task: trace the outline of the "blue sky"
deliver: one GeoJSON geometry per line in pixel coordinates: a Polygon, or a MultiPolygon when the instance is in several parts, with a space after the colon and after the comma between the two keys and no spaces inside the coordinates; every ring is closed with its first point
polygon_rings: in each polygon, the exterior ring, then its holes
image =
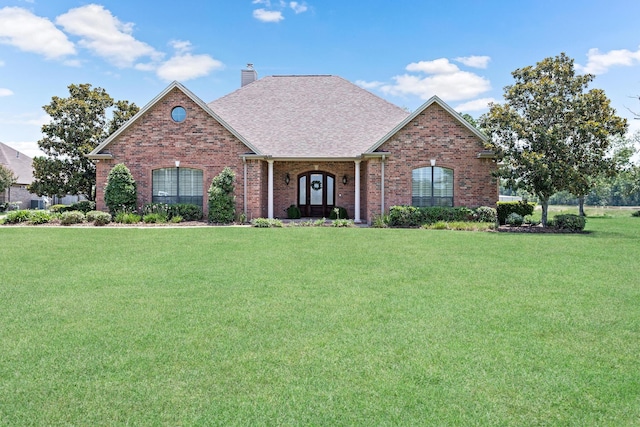
{"type": "MultiPolygon", "coordinates": [[[[579,70],[597,75],[590,88],[603,88],[621,117],[633,118],[628,108],[640,113],[640,101],[632,97],[640,94],[640,2],[635,0],[471,1],[450,2],[423,0],[380,1],[316,0],[285,1],[277,0],[122,1],[40,0],[0,0],[0,141],[32,156],[38,154],[37,142],[42,136],[39,128],[49,120],[41,108],[55,96],[66,97],[68,84],[88,83],[103,88],[117,100],[126,99],[143,107],[175,79],[181,82],[207,103],[240,87],[240,70],[248,63],[253,63],[260,76],[290,74],[336,74],[402,107],[414,110],[435,93],[457,110],[477,117],[486,111],[487,101],[502,102],[503,87],[512,83],[511,71],[564,52],[575,60],[579,70]]],[[[633,130],[640,129],[640,120],[629,120],[633,130]]]]}

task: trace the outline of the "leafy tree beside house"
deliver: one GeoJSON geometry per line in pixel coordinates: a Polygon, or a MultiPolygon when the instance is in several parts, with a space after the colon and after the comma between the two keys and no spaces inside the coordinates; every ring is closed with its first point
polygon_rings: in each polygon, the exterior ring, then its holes
{"type": "Polygon", "coordinates": [[[0,165],[0,193],[3,193],[7,189],[11,187],[16,181],[16,177],[14,173],[9,169],[3,165],[0,165]]]}
{"type": "Polygon", "coordinates": [[[230,223],[234,221],[236,208],[235,203],[234,189],[235,185],[235,174],[229,167],[225,167],[222,172],[213,178],[208,194],[209,197],[208,202],[209,212],[208,216],[209,222],[216,223],[230,223]]]}
{"type": "Polygon", "coordinates": [[[68,98],[52,97],[51,103],[42,107],[51,118],[51,122],[42,126],[44,137],[37,143],[45,155],[33,158],[34,182],[29,186],[30,191],[39,195],[54,195],[63,196],[67,194],[82,195],[93,201],[93,190],[96,181],[94,163],[85,156],[105,138],[116,130],[140,109],[134,104],[124,101],[115,102],[103,88],[93,88],[90,84],[68,85],[69,93],[68,98]],[[108,110],[112,112],[112,118],[107,117],[108,110]]]}
{"type": "Polygon", "coordinates": [[[546,226],[549,199],[554,193],[564,190],[572,191],[584,195],[593,184],[591,178],[612,165],[605,155],[609,149],[611,135],[623,135],[627,127],[626,120],[616,116],[603,92],[595,89],[585,92],[594,75],[575,75],[574,60],[563,54],[545,59],[534,66],[527,66],[512,73],[516,83],[505,88],[505,104],[491,104],[489,112],[481,118],[481,126],[491,138],[490,145],[502,162],[497,174],[506,179],[508,186],[515,189],[520,188],[537,196],[542,207],[542,223],[546,226]]]}
{"type": "Polygon", "coordinates": [[[136,183],[129,169],[122,163],[114,166],[109,173],[104,193],[105,203],[112,215],[122,212],[132,212],[136,210],[137,194],[137,188],[136,183]]]}

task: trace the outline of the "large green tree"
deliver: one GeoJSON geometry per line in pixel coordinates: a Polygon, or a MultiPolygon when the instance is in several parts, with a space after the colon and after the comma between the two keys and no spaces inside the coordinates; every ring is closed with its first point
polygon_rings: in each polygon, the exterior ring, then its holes
{"type": "Polygon", "coordinates": [[[481,118],[481,127],[492,137],[490,142],[502,163],[497,173],[506,180],[509,187],[523,189],[537,196],[542,207],[542,222],[546,227],[549,198],[558,191],[567,190],[584,195],[594,185],[589,179],[612,165],[606,154],[610,145],[610,135],[623,135],[627,127],[626,120],[616,116],[603,91],[595,89],[586,90],[594,75],[576,75],[573,60],[563,53],[558,56],[545,59],[534,66],[528,66],[511,72],[516,83],[505,88],[504,94],[505,104],[491,104],[489,112],[481,118]]]}
{"type": "Polygon", "coordinates": [[[54,96],[50,104],[42,107],[51,118],[51,122],[42,126],[44,137],[37,143],[45,155],[33,158],[34,181],[29,190],[39,195],[55,195],[62,196],[66,194],[83,195],[93,201],[93,190],[96,180],[94,163],[86,157],[101,141],[116,130],[140,109],[134,104],[127,101],[114,101],[103,88],[92,88],[91,84],[68,85],[69,97],[65,98],[54,96]]]}
{"type": "Polygon", "coordinates": [[[11,187],[16,181],[16,177],[12,171],[3,165],[0,165],[0,193],[3,193],[7,189],[11,187]]]}

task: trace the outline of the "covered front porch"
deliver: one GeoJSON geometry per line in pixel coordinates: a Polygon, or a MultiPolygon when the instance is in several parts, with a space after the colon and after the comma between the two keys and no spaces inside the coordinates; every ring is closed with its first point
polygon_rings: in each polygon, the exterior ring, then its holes
{"type": "MultiPolygon", "coordinates": [[[[362,185],[363,168],[367,162],[361,158],[337,159],[278,159],[259,156],[262,166],[262,174],[265,179],[261,189],[266,207],[266,218],[287,218],[287,209],[292,205],[299,206],[302,217],[311,218],[328,218],[332,209],[336,207],[346,208],[349,218],[358,223],[362,221],[362,200],[366,192],[366,186],[362,185]]],[[[247,177],[247,161],[252,159],[247,155],[243,159],[245,166],[245,187],[252,178],[247,177]]],[[[245,189],[245,200],[247,196],[245,189]]]]}

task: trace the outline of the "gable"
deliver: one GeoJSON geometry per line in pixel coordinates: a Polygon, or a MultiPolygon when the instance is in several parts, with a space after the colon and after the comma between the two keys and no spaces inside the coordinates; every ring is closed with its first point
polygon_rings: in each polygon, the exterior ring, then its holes
{"type": "MultiPolygon", "coordinates": [[[[158,107],[169,102],[173,102],[176,106],[180,106],[180,99],[190,103],[193,108],[200,110],[208,117],[214,120],[233,135],[247,147],[247,151],[256,154],[260,154],[253,146],[234,129],[212,111],[206,104],[178,82],[174,82],[144,107],[133,117],[96,147],[87,157],[93,159],[98,159],[111,158],[111,154],[108,147],[121,136],[135,127],[144,126],[145,120],[151,112],[158,109],[158,107]]],[[[172,119],[170,113],[172,108],[168,108],[169,114],[165,114],[159,119],[154,121],[153,126],[171,126],[176,124],[172,119]]]]}
{"type": "MultiPolygon", "coordinates": [[[[434,96],[417,109],[372,146],[365,153],[373,153],[382,147],[386,142],[411,125],[424,128],[425,126],[429,127],[433,135],[438,134],[440,129],[444,134],[449,132],[441,128],[452,126],[458,128],[467,135],[476,137],[481,144],[489,140],[483,133],[473,126],[447,104],[436,96],[434,96]]],[[[477,148],[480,150],[484,147],[481,145],[477,148]]],[[[424,135],[430,132],[420,132],[424,135]]]]}

